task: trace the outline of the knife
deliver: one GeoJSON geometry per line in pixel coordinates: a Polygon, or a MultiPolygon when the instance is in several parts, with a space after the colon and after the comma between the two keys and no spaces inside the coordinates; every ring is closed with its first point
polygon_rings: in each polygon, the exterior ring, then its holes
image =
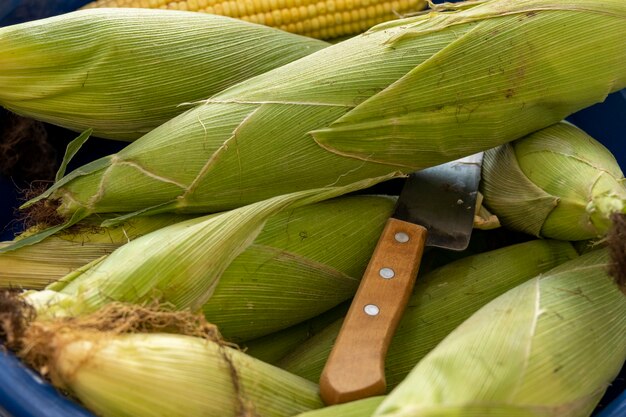
{"type": "Polygon", "coordinates": [[[472,230],[478,186],[480,181],[483,152],[474,155],[413,173],[407,179],[398,199],[394,213],[386,223],[320,378],[320,396],[327,405],[342,403],[385,393],[386,389],[384,362],[388,347],[411,295],[425,246],[432,246],[461,251],[467,247],[472,230]]]}

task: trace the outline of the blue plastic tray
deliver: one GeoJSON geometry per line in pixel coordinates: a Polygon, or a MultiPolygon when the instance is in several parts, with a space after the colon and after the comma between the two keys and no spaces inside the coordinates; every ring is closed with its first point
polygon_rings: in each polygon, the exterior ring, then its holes
{"type": "MultiPolygon", "coordinates": [[[[39,377],[20,363],[13,355],[4,351],[0,345],[0,417],[89,417],[93,415],[62,395],[39,377]]],[[[626,89],[609,96],[606,101],[570,116],[568,120],[584,130],[602,143],[613,152],[624,171],[626,171],[626,147],[623,136],[626,131],[626,89]]],[[[89,2],[89,0],[0,0],[0,27],[71,11],[89,2]]],[[[0,240],[10,240],[20,229],[20,225],[13,222],[13,215],[18,204],[16,184],[11,180],[0,176],[0,192],[3,202],[0,206],[0,240]]],[[[626,417],[625,368],[604,397],[596,411],[597,417],[626,417]]],[[[92,139],[73,161],[73,165],[79,166],[91,160],[117,151],[122,147],[123,143],[98,139],[92,139]]],[[[59,154],[63,154],[64,150],[59,148],[59,154]]],[[[444,0],[435,0],[436,4],[444,0]]]]}

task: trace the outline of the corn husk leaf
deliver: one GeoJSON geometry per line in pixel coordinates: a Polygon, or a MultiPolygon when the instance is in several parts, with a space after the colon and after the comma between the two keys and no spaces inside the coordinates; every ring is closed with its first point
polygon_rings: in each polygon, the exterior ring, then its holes
{"type": "MultiPolygon", "coordinates": [[[[380,223],[388,214],[395,201],[395,196],[377,196],[334,201],[327,204],[313,205],[310,211],[307,206],[297,209],[297,215],[281,214],[271,218],[255,242],[258,250],[267,245],[292,254],[280,252],[279,256],[290,262],[289,255],[295,263],[299,258],[292,255],[298,254],[321,264],[331,263],[332,269],[325,268],[323,274],[332,270],[357,278],[362,274],[362,269],[354,267],[363,259],[376,238],[380,223]],[[309,235],[312,226],[316,230],[312,240],[309,235]],[[301,228],[297,233],[289,231],[294,228],[301,228]],[[325,238],[327,242],[321,242],[320,238],[325,238]],[[334,231],[341,232],[339,236],[334,231]]],[[[112,252],[120,246],[142,235],[174,223],[188,219],[193,216],[167,213],[133,218],[121,224],[105,227],[99,226],[103,218],[97,217],[88,217],[75,226],[60,232],[33,245],[22,247],[16,250],[0,254],[0,287],[13,287],[40,290],[80,267],[112,252]]],[[[36,227],[21,234],[16,241],[37,233],[36,227]]],[[[477,220],[475,215],[474,228],[485,228],[485,219],[477,220]]],[[[432,258],[428,256],[422,263],[422,270],[427,269],[432,258]]],[[[300,259],[307,270],[313,266],[305,259],[300,259]]],[[[0,242],[0,247],[7,246],[15,242],[0,242]]],[[[247,265],[244,269],[257,270],[255,266],[247,265]]],[[[262,264],[263,269],[271,269],[270,265],[262,264]]],[[[229,269],[234,269],[236,265],[230,264],[229,269]]],[[[265,248],[265,253],[272,249],[265,248]]]]}
{"type": "MultiPolygon", "coordinates": [[[[35,245],[25,247],[15,251],[0,254],[0,287],[7,288],[40,289],[92,261],[112,253],[120,245],[111,243],[102,243],[95,245],[82,245],[53,236],[35,245]]],[[[1,242],[0,247],[7,247],[11,242],[1,242]]]]}
{"type": "Polygon", "coordinates": [[[373,27],[370,31],[243,82],[211,97],[203,104],[157,128],[118,153],[95,161],[66,176],[29,205],[44,198],[60,199],[59,213],[68,218],[94,212],[137,212],[188,211],[207,212],[219,211],[301,189],[346,184],[398,170],[406,173],[494,147],[560,121],[570,113],[603,100],[608,93],[626,87],[626,50],[620,46],[625,35],[626,5],[620,0],[610,0],[600,3],[594,0],[495,0],[459,10],[430,13],[373,27]]]}
{"type": "Polygon", "coordinates": [[[372,397],[360,400],[309,411],[297,415],[297,417],[339,417],[337,416],[346,417],[370,417],[376,409],[379,404],[386,398],[378,395],[377,397],[372,397]]]}
{"type": "MultiPolygon", "coordinates": [[[[577,256],[571,244],[559,241],[535,240],[464,258],[441,267],[417,279],[415,289],[390,345],[386,360],[385,371],[388,388],[399,384],[417,363],[422,358],[462,322],[485,304],[501,294],[533,277],[577,256]]],[[[327,328],[279,361],[278,366],[310,380],[317,382],[341,325],[341,319],[327,328]]]]}
{"type": "Polygon", "coordinates": [[[277,332],[272,333],[262,337],[247,341],[242,346],[247,354],[267,363],[274,364],[287,354],[318,333],[334,322],[343,317],[347,313],[349,306],[349,302],[345,302],[330,310],[308,320],[277,332]]]}
{"type": "Polygon", "coordinates": [[[208,320],[219,327],[222,334],[226,339],[237,342],[253,339],[309,319],[352,297],[356,290],[381,232],[395,205],[395,198],[355,196],[332,200],[285,211],[270,218],[262,231],[252,245],[230,263],[210,299],[203,304],[202,311],[208,320]]]}
{"type": "Polygon", "coordinates": [[[11,26],[0,29],[0,105],[20,114],[78,131],[93,128],[95,136],[132,141],[188,109],[183,103],[204,99],[234,84],[326,47],[326,43],[262,26],[214,15],[158,10],[128,9],[91,9],[11,26]]]}
{"type": "Polygon", "coordinates": [[[54,291],[36,292],[26,296],[37,308],[40,316],[65,314],[74,315],[87,313],[113,301],[127,302],[139,304],[153,302],[167,303],[179,309],[199,310],[213,294],[224,272],[237,256],[250,246],[261,230],[268,218],[282,210],[325,200],[385,180],[388,176],[357,183],[350,187],[333,187],[305,191],[277,197],[217,215],[201,217],[174,224],[143,236],[119,248],[110,255],[83,271],[54,284],[54,291]],[[64,299],[62,305],[45,300],[50,297],[64,299]]]}
{"type": "Polygon", "coordinates": [[[321,407],[317,385],[248,356],[236,350],[224,347],[215,342],[194,337],[171,334],[114,334],[75,331],[58,334],[53,340],[56,351],[53,369],[57,382],[68,389],[90,409],[103,417],[196,416],[234,417],[242,415],[238,406],[242,401],[250,415],[282,417],[321,407]]]}
{"type": "Polygon", "coordinates": [[[597,250],[566,263],[511,290],[489,303],[461,325],[419,363],[404,381],[390,394],[376,411],[375,416],[547,416],[574,417],[590,415],[609,384],[617,375],[626,357],[626,299],[606,273],[610,260],[606,250],[597,250]]]}
{"type": "MultiPolygon", "coordinates": [[[[88,218],[75,228],[67,229],[34,245],[23,247],[15,251],[0,254],[0,287],[13,287],[27,289],[40,289],[87,264],[111,253],[124,243],[150,232],[166,226],[189,218],[190,216],[166,214],[147,217],[137,217],[115,227],[104,228],[99,226],[101,219],[88,218]]],[[[13,242],[0,242],[0,247],[9,246],[13,242]]],[[[28,236],[31,232],[27,230],[22,238],[28,236]]]]}
{"type": "MultiPolygon", "coordinates": [[[[359,195],[334,199],[289,210],[271,216],[254,242],[228,264],[212,294],[202,307],[205,316],[219,327],[223,336],[231,341],[239,342],[268,334],[316,316],[353,296],[379,236],[395,205],[396,197],[359,195]]],[[[50,277],[51,271],[41,272],[43,282],[51,278],[55,282],[46,289],[82,297],[81,286],[94,286],[94,292],[100,291],[89,277],[91,268],[104,261],[99,250],[105,248],[117,249],[120,245],[101,243],[104,234],[110,242],[123,243],[114,239],[133,237],[142,229],[135,226],[156,225],[168,220],[179,219],[184,216],[158,215],[137,219],[117,228],[93,229],[94,233],[76,234],[67,230],[63,236],[78,242],[69,242],[53,237],[31,246],[27,246],[0,256],[0,268],[7,266],[7,270],[0,273],[0,283],[6,281],[9,285],[25,287],[39,276],[38,264],[42,263],[50,269],[50,262],[74,262],[73,266],[82,268],[65,276],[50,277]],[[80,253],[84,253],[88,258],[68,259],[64,257],[72,254],[53,253],[64,248],[56,243],[61,242],[80,253]],[[29,256],[38,255],[44,248],[50,251],[49,258],[33,259],[29,256]],[[20,259],[19,270],[11,268],[14,258],[20,259]],[[30,262],[34,263],[33,272],[29,267],[30,262]],[[82,266],[91,261],[91,265],[82,266]]],[[[168,232],[160,234],[161,246],[168,243],[168,232]]],[[[102,267],[107,274],[116,267],[114,263],[102,267]]],[[[45,292],[41,296],[45,302],[51,293],[45,292]]],[[[174,269],[181,260],[170,260],[174,269]]],[[[126,297],[125,301],[145,302],[145,299],[132,300],[126,297]]],[[[37,281],[39,290],[44,288],[41,281],[37,281]]],[[[141,262],[143,258],[135,257],[136,262],[141,262]]]]}
{"type": "Polygon", "coordinates": [[[614,156],[604,146],[581,130],[565,121],[534,133],[526,137],[487,152],[484,159],[482,189],[486,204],[502,221],[505,226],[537,236],[566,240],[582,240],[600,237],[605,234],[611,225],[610,215],[615,212],[626,212],[626,180],[614,156]]]}

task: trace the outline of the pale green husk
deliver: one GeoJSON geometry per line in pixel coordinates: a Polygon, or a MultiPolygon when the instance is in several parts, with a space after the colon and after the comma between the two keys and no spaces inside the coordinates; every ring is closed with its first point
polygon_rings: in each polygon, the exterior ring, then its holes
{"type": "Polygon", "coordinates": [[[323,408],[305,412],[297,415],[297,417],[370,417],[385,397],[380,396],[378,397],[372,397],[347,403],[323,408]]]}
{"type": "MultiPolygon", "coordinates": [[[[36,306],[40,316],[85,314],[113,301],[129,302],[139,304],[157,301],[170,304],[179,309],[199,310],[204,305],[205,314],[223,328],[224,335],[236,338],[260,336],[317,315],[351,296],[358,285],[358,280],[376,241],[376,231],[381,229],[393,206],[393,198],[377,198],[364,210],[371,218],[352,227],[344,233],[363,233],[364,238],[356,238],[353,244],[338,245],[334,234],[341,229],[330,217],[327,224],[311,225],[292,212],[292,221],[286,216],[275,218],[261,238],[254,242],[268,219],[280,211],[321,201],[351,191],[351,187],[332,187],[301,192],[277,197],[224,213],[192,219],[163,228],[134,240],[119,248],[109,256],[63,278],[43,291],[29,293],[25,297],[36,306]],[[259,317],[260,323],[238,323],[249,315],[247,309],[259,317]],[[273,267],[278,271],[277,281],[285,280],[282,285],[272,282],[273,276],[262,268],[273,267]],[[282,298],[285,309],[289,307],[294,311],[276,315],[277,302],[282,298]],[[335,226],[333,231],[325,230],[329,223],[335,226]],[[232,309],[231,318],[222,310],[232,309]],[[262,292],[262,284],[273,290],[262,292]],[[310,238],[303,238],[302,233],[311,233],[310,238]],[[307,300],[311,305],[305,309],[303,301],[307,300]],[[262,328],[264,314],[267,322],[262,328]],[[240,288],[232,294],[232,287],[240,288]]],[[[346,208],[351,205],[349,201],[328,206],[344,219],[354,214],[346,208]]],[[[352,190],[367,185],[357,182],[352,190]]],[[[367,181],[370,185],[385,178],[367,181]]]]}
{"type": "Polygon", "coordinates": [[[406,173],[488,149],[555,123],[575,111],[603,100],[608,93],[626,87],[626,50],[622,46],[626,33],[626,4],[621,0],[495,0],[459,10],[433,12],[380,25],[367,32],[241,83],[211,97],[205,103],[155,129],[120,152],[97,160],[67,175],[39,198],[60,199],[59,213],[74,222],[92,212],[158,212],[164,211],[215,212],[305,188],[345,184],[399,170],[406,173]]]}
{"type": "Polygon", "coordinates": [[[272,333],[262,337],[247,341],[242,346],[247,354],[263,361],[267,363],[274,364],[290,352],[308,340],[334,322],[343,317],[347,313],[349,306],[349,302],[345,302],[322,314],[303,322],[277,332],[272,333]]]}
{"type": "MultiPolygon", "coordinates": [[[[102,219],[87,218],[76,228],[67,229],[34,245],[26,246],[14,251],[0,254],[0,288],[12,287],[26,289],[42,289],[47,285],[83,266],[95,260],[111,253],[124,243],[150,232],[186,219],[190,216],[166,214],[134,218],[115,227],[102,228],[98,226],[102,219]]],[[[14,242],[0,242],[0,247],[6,247],[14,242]]],[[[28,230],[17,238],[27,237],[32,232],[28,230]]]]}
{"type": "Polygon", "coordinates": [[[374,416],[414,417],[437,416],[491,416],[578,417],[589,416],[612,380],[616,377],[626,358],[626,299],[606,272],[610,261],[607,250],[597,250],[566,263],[509,291],[482,308],[455,330],[419,363],[406,378],[381,404],[374,416]]]}
{"type": "Polygon", "coordinates": [[[614,156],[604,146],[581,130],[566,122],[562,122],[485,153],[482,187],[485,204],[495,213],[504,225],[512,229],[543,237],[567,240],[584,240],[603,236],[611,226],[610,215],[615,212],[626,213],[626,180],[614,156]]]}
{"type": "Polygon", "coordinates": [[[188,109],[188,102],[207,98],[227,87],[326,47],[326,43],[270,28],[220,16],[188,12],[134,9],[91,9],[7,27],[0,29],[0,105],[20,114],[79,131],[92,127],[96,136],[126,140],[134,140],[188,109]]]}
{"type": "Polygon", "coordinates": [[[158,416],[179,417],[203,416],[222,417],[241,416],[238,406],[241,400],[251,415],[262,417],[284,417],[324,406],[319,398],[317,385],[229,348],[223,347],[214,342],[194,337],[170,334],[133,334],[115,335],[74,331],[69,334],[59,334],[51,341],[56,350],[52,369],[58,382],[68,389],[90,409],[102,417],[154,417],[158,416]],[[234,384],[235,380],[239,385],[237,393],[234,384]]]}
{"type": "Polygon", "coordinates": [[[284,211],[270,218],[259,235],[251,245],[228,265],[209,300],[203,304],[202,310],[208,321],[217,325],[225,338],[238,342],[266,335],[316,316],[353,296],[357,288],[381,232],[395,205],[395,199],[387,197],[354,196],[337,199],[284,211]]]}
{"type": "MultiPolygon", "coordinates": [[[[418,278],[414,292],[392,341],[386,360],[385,372],[388,388],[397,385],[423,357],[461,323],[485,304],[501,294],[533,277],[577,256],[576,252],[568,242],[537,240],[506,247],[461,259],[434,270],[418,278]]],[[[341,319],[318,334],[279,361],[277,365],[289,371],[313,381],[318,380],[341,324],[341,319]]]]}

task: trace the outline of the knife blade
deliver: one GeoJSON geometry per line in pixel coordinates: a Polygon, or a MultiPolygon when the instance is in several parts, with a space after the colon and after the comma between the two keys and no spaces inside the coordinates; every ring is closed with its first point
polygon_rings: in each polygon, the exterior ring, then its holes
{"type": "Polygon", "coordinates": [[[468,245],[472,229],[478,186],[480,181],[483,152],[474,155],[413,173],[408,178],[401,192],[393,214],[386,224],[361,281],[320,378],[320,396],[327,405],[342,403],[385,393],[386,388],[384,362],[389,345],[410,297],[415,281],[425,245],[455,250],[464,250],[468,245]]]}

